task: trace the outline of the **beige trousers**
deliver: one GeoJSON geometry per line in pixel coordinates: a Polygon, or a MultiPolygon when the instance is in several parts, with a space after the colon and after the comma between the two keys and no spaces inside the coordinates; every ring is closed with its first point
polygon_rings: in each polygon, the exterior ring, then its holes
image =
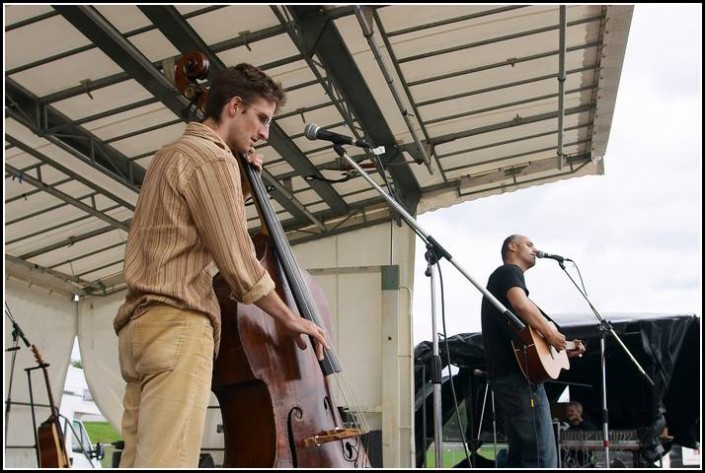
{"type": "Polygon", "coordinates": [[[129,322],[119,333],[119,358],[122,376],[127,383],[123,403],[122,433],[125,444],[120,463],[120,468],[139,467],[197,467],[203,435],[206,411],[209,403],[213,358],[213,331],[208,317],[198,312],[180,310],[170,306],[160,305],[149,310],[141,316],[129,322]]]}

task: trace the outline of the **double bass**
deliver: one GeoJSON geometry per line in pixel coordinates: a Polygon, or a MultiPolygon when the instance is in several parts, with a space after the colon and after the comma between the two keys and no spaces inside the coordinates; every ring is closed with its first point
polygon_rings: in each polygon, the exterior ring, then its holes
{"type": "MultiPolygon", "coordinates": [[[[224,445],[224,467],[346,468],[371,466],[361,437],[370,430],[358,416],[336,403],[336,398],[348,389],[338,360],[333,349],[324,350],[324,360],[318,361],[311,340],[311,349],[300,350],[290,335],[276,320],[254,305],[245,305],[230,299],[230,289],[224,277],[215,275],[213,285],[221,307],[222,329],[220,350],[213,369],[212,390],[218,399],[223,421],[224,445]],[[340,381],[339,386],[333,386],[332,379],[340,381]]],[[[332,333],[330,315],[323,291],[310,276],[298,266],[260,176],[254,168],[241,158],[241,168],[246,173],[261,221],[260,233],[252,238],[258,257],[274,280],[280,296],[291,309],[332,333]]],[[[198,109],[208,91],[196,81],[207,77],[208,59],[200,52],[186,54],[177,62],[176,84],[198,109]]]]}

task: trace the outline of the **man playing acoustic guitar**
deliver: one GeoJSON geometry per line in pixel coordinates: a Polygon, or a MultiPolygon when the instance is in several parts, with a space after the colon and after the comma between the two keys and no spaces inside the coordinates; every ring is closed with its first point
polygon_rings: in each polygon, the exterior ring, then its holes
{"type": "Polygon", "coordinates": [[[567,357],[581,356],[586,349],[578,339],[569,343],[553,323],[528,297],[529,292],[526,286],[523,273],[535,265],[537,250],[529,238],[521,235],[510,235],[503,243],[501,253],[504,264],[496,269],[488,279],[487,290],[526,324],[526,328],[520,332],[514,329],[506,315],[501,313],[487,298],[483,298],[481,314],[483,339],[490,385],[504,417],[504,429],[508,443],[508,467],[536,467],[557,468],[557,451],[549,404],[543,385],[544,380],[557,377],[561,368],[568,369],[567,357]],[[559,368],[541,365],[555,363],[559,368]]]}

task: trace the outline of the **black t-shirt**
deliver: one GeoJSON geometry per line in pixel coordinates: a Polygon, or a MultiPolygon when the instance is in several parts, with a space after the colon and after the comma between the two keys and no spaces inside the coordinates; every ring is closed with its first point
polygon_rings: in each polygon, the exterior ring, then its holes
{"type": "MultiPolygon", "coordinates": [[[[483,297],[481,309],[481,318],[484,348],[489,378],[495,378],[514,373],[521,373],[511,345],[513,329],[508,318],[497,309],[487,298],[483,297]]],[[[507,292],[514,287],[521,287],[528,297],[529,294],[521,268],[513,264],[506,264],[496,269],[489,278],[486,289],[492,294],[508,309],[517,315],[507,298],[507,292]]]]}

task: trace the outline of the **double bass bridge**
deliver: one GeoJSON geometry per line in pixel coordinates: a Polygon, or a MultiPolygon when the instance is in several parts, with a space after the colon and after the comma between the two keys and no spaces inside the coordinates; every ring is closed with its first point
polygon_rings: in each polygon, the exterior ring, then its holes
{"type": "Polygon", "coordinates": [[[303,442],[304,447],[310,447],[314,446],[318,447],[326,443],[360,436],[368,432],[358,428],[337,428],[335,429],[326,431],[320,434],[305,438],[303,442]]]}

